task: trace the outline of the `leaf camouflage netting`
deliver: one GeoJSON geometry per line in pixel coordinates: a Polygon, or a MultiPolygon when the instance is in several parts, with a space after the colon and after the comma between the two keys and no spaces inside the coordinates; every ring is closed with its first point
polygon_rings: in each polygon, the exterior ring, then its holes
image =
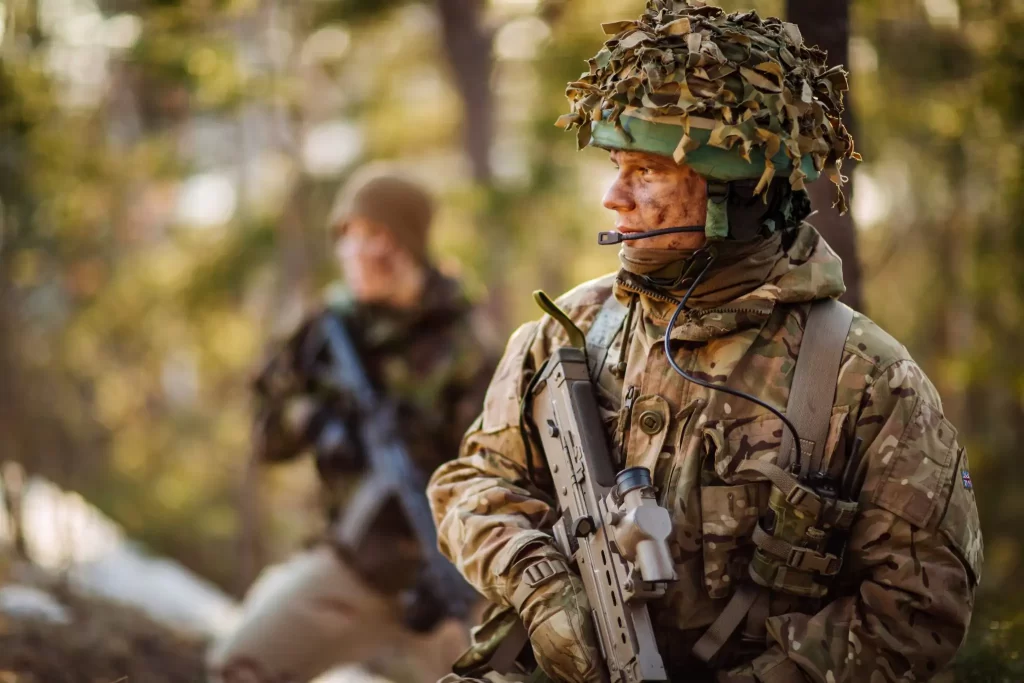
{"type": "Polygon", "coordinates": [[[852,138],[842,122],[843,95],[848,89],[847,72],[839,65],[828,68],[824,51],[805,45],[798,26],[773,18],[762,20],[755,11],[727,14],[720,9],[695,1],[651,0],[639,20],[603,23],[604,34],[613,36],[589,62],[589,71],[567,86],[566,94],[573,110],[558,119],[557,126],[576,131],[581,149],[591,142],[591,121],[610,121],[624,133],[619,117],[624,114],[658,123],[682,126],[684,133],[673,155],[678,163],[702,144],[690,136],[691,126],[710,130],[706,145],[736,151],[749,162],[751,149],[763,147],[767,162],[757,189],[760,193],[776,173],[772,159],[781,149],[792,162],[791,183],[794,189],[803,189],[806,176],[800,162],[809,154],[817,171],[826,174],[837,187],[836,206],[845,213],[847,206],[843,192],[842,159],[858,159],[852,138]]]}

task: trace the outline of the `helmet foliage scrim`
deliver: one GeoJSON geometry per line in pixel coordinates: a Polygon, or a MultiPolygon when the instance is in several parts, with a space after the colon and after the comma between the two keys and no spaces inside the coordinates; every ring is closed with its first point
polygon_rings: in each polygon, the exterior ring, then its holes
{"type": "Polygon", "coordinates": [[[847,210],[841,168],[843,159],[858,159],[851,136],[842,122],[843,94],[848,90],[847,73],[841,66],[827,67],[823,51],[805,45],[797,25],[772,18],[763,20],[754,12],[725,14],[721,9],[691,1],[651,0],[639,20],[607,23],[601,27],[611,37],[588,63],[590,69],[566,87],[572,111],[559,118],[557,125],[576,132],[580,149],[590,144],[603,148],[645,151],[672,157],[710,179],[725,181],[759,178],[756,193],[762,193],[778,172],[788,173],[793,190],[802,190],[805,182],[825,173],[837,187],[836,205],[842,213],[847,210]]]}

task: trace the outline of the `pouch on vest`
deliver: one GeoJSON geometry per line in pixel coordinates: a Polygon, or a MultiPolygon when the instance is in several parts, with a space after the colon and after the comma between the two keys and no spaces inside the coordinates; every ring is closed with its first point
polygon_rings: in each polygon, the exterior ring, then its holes
{"type": "Polygon", "coordinates": [[[753,631],[763,631],[768,611],[768,590],[800,597],[818,598],[824,596],[842,565],[846,531],[852,524],[858,509],[857,501],[840,500],[837,483],[828,477],[825,454],[840,364],[853,315],[851,309],[831,299],[811,304],[798,357],[786,413],[798,432],[799,444],[790,430],[785,428],[776,463],[750,458],[739,463],[736,471],[760,475],[772,484],[767,513],[754,527],[752,540],[756,547],[748,572],[753,584],[741,585],[726,607],[693,648],[694,654],[703,661],[712,661],[745,618],[753,631]]]}
{"type": "Polygon", "coordinates": [[[859,508],[856,501],[839,500],[837,482],[826,473],[825,453],[840,362],[852,319],[852,311],[835,301],[815,302],[809,312],[787,409],[788,417],[800,433],[800,459],[793,458],[797,450],[791,433],[785,429],[776,464],[753,460],[741,463],[740,469],[757,471],[773,483],[767,512],[754,530],[753,541],[757,547],[749,568],[750,577],[754,582],[771,590],[801,597],[820,598],[827,593],[832,579],[841,569],[846,534],[859,508]]]}

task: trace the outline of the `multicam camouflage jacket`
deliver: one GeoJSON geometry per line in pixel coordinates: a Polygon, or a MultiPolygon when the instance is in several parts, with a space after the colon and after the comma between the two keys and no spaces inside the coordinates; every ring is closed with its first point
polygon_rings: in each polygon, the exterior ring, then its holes
{"type": "MultiPolygon", "coordinates": [[[[662,501],[674,518],[670,544],[679,580],[650,608],[671,681],[711,681],[726,671],[762,681],[774,669],[773,680],[885,682],[928,680],[949,662],[966,635],[982,564],[982,544],[967,458],[953,426],[945,419],[937,391],[901,345],[863,315],[855,316],[844,350],[825,453],[836,463],[858,442],[863,484],[855,494],[861,507],[848,537],[843,568],[826,599],[816,600],[772,594],[765,639],[750,650],[734,636],[711,669],[689,653],[693,644],[721,612],[739,583],[748,581],[753,529],[766,510],[770,484],[751,472],[737,473],[737,463],[753,458],[775,462],[784,427],[778,418],[756,404],[686,382],[668,367],[661,338],[674,304],[658,294],[645,291],[625,272],[581,285],[558,302],[584,332],[610,295],[624,302],[637,295],[641,309],[631,330],[615,338],[597,383],[609,439],[625,457],[620,465],[650,467],[662,501]],[[626,342],[626,367],[620,379],[611,369],[626,342]]],[[[510,567],[520,550],[546,542],[556,514],[546,464],[537,456],[531,480],[519,426],[520,400],[530,377],[555,348],[569,343],[559,325],[548,317],[522,326],[512,337],[487,394],[483,411],[463,441],[460,457],[439,468],[428,489],[440,533],[440,548],[493,603],[508,605],[510,567]]],[[[694,376],[751,394],[785,411],[810,302],[843,292],[840,261],[812,227],[805,224],[764,276],[716,305],[691,311],[672,333],[679,365],[694,376]]]]}
{"type": "MultiPolygon", "coordinates": [[[[397,407],[402,438],[418,468],[426,475],[457,453],[461,437],[479,409],[495,361],[484,347],[468,304],[454,281],[432,272],[422,304],[414,311],[400,311],[343,300],[305,321],[263,369],[254,384],[258,403],[254,434],[258,456],[269,462],[285,461],[312,450],[326,421],[336,418],[349,426],[349,434],[355,433],[350,399],[323,389],[315,379],[311,359],[304,357],[304,342],[320,315],[339,315],[355,341],[370,379],[397,407]]],[[[418,552],[398,511],[387,511],[377,523],[363,547],[348,550],[356,567],[377,586],[391,591],[407,586],[411,567],[415,567],[418,552]]],[[[316,459],[328,523],[340,516],[360,479],[365,460],[356,437],[340,453],[316,459]]]]}

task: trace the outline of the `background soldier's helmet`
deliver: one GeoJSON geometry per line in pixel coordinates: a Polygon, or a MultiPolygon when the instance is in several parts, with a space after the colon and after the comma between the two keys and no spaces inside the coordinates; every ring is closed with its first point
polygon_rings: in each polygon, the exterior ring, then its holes
{"type": "MultiPolygon", "coordinates": [[[[757,179],[752,194],[761,195],[777,175],[786,174],[794,191],[825,173],[837,186],[837,208],[846,211],[841,164],[844,159],[857,158],[852,137],[842,123],[843,95],[848,89],[847,74],[841,66],[826,67],[824,51],[804,45],[798,26],[772,18],[763,20],[754,12],[726,14],[720,9],[692,1],[651,0],[640,19],[603,24],[604,33],[612,36],[589,62],[589,70],[566,88],[572,111],[558,119],[560,127],[576,130],[580,148],[591,145],[607,149],[642,151],[672,157],[710,180],[726,183],[757,179]]],[[[716,223],[713,204],[709,202],[708,236],[726,237],[715,232],[728,225],[716,223]]]]}

